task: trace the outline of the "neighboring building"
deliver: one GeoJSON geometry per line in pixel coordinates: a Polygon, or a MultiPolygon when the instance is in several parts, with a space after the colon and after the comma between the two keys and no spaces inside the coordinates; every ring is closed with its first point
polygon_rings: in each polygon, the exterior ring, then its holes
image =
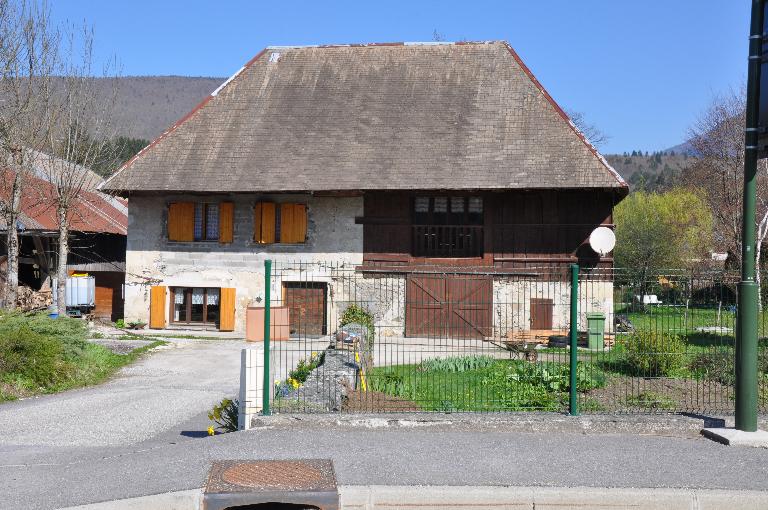
{"type": "MultiPolygon", "coordinates": [[[[104,194],[89,186],[71,210],[70,237],[70,252],[67,263],[68,273],[86,273],[94,277],[96,287],[94,316],[115,321],[123,316],[123,288],[125,277],[125,254],[128,213],[127,201],[104,194]]],[[[16,225],[20,238],[19,282],[35,290],[46,289],[50,290],[52,278],[56,277],[58,233],[53,184],[41,177],[50,175],[40,167],[52,158],[40,156],[35,163],[35,175],[29,175],[23,190],[21,212],[16,225]]],[[[4,262],[7,256],[6,239],[6,225],[0,217],[0,262],[4,262]]],[[[1,177],[9,178],[12,174],[7,170],[1,177]]],[[[99,183],[102,179],[94,174],[94,182],[99,183]]]]}
{"type": "MultiPolygon", "coordinates": [[[[596,226],[612,226],[612,207],[628,193],[628,186],[582,135],[505,42],[435,43],[266,48],[193,110],[108,179],[104,189],[130,198],[125,317],[150,321],[152,327],[201,325],[243,331],[246,306],[264,303],[263,260],[321,262],[347,268],[392,287],[387,302],[377,302],[374,313],[400,336],[443,335],[439,307],[471,294],[481,303],[459,336],[504,336],[510,328],[554,329],[567,314],[558,295],[554,300],[524,292],[509,278],[547,265],[548,271],[537,273],[540,282],[560,282],[567,265],[578,260],[586,267],[612,267],[612,256],[598,257],[585,242],[596,226]],[[446,271],[439,291],[425,290],[422,275],[446,271]],[[410,303],[426,299],[435,311],[417,320],[410,303]],[[451,280],[463,272],[477,275],[455,293],[451,280]],[[501,302],[515,305],[514,318],[495,309],[501,302]]],[[[301,284],[307,275],[281,271],[271,295],[316,293],[326,308],[318,315],[317,333],[329,332],[328,316],[347,291],[319,268],[313,275],[314,285],[301,284]]],[[[587,307],[612,312],[612,284],[608,278],[587,307]]]]}

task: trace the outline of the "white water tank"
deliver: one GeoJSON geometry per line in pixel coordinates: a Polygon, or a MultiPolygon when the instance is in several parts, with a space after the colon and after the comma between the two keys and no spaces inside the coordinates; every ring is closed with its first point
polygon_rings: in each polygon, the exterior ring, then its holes
{"type": "Polygon", "coordinates": [[[80,308],[87,307],[93,307],[95,304],[95,278],[92,276],[73,276],[66,279],[66,307],[80,308]]]}

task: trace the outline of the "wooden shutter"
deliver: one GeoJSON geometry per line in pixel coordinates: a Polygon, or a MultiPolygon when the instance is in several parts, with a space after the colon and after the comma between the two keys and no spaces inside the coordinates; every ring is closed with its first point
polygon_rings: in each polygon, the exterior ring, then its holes
{"type": "Polygon", "coordinates": [[[169,204],[168,213],[168,241],[194,241],[194,235],[195,204],[191,202],[175,202],[169,204]]]}
{"type": "Polygon", "coordinates": [[[270,202],[258,202],[254,209],[254,241],[258,243],[267,244],[275,243],[275,204],[270,202]]]}
{"type": "Polygon", "coordinates": [[[223,202],[219,204],[219,243],[233,243],[234,216],[234,204],[231,202],[223,202]]]}
{"type": "Polygon", "coordinates": [[[152,286],[150,290],[150,328],[155,329],[164,329],[166,326],[166,286],[152,286]]]}
{"type": "Polygon", "coordinates": [[[235,324],[235,288],[220,288],[220,319],[219,330],[224,331],[233,331],[235,324]]]}
{"type": "Polygon", "coordinates": [[[280,243],[304,243],[306,239],[307,223],[306,206],[303,204],[293,204],[287,203],[281,205],[281,222],[280,243]]]}

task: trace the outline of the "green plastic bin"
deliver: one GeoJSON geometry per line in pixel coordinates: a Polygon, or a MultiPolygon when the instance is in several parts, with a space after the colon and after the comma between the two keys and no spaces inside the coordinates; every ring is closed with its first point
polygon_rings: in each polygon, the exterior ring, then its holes
{"type": "Polygon", "coordinates": [[[592,312],[586,314],[588,334],[588,345],[589,349],[604,349],[604,338],[605,322],[606,318],[604,314],[600,312],[592,312]]]}

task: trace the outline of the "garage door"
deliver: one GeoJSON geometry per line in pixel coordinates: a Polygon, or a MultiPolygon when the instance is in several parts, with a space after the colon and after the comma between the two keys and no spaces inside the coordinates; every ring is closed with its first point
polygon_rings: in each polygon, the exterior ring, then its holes
{"type": "Polygon", "coordinates": [[[326,334],[326,284],[317,282],[284,282],[284,304],[289,310],[290,334],[302,336],[312,336],[326,334]]]}
{"type": "Polygon", "coordinates": [[[492,281],[490,277],[466,275],[456,276],[434,275],[410,275],[407,280],[406,311],[406,335],[413,337],[420,336],[450,338],[483,338],[492,335],[492,281]]]}

